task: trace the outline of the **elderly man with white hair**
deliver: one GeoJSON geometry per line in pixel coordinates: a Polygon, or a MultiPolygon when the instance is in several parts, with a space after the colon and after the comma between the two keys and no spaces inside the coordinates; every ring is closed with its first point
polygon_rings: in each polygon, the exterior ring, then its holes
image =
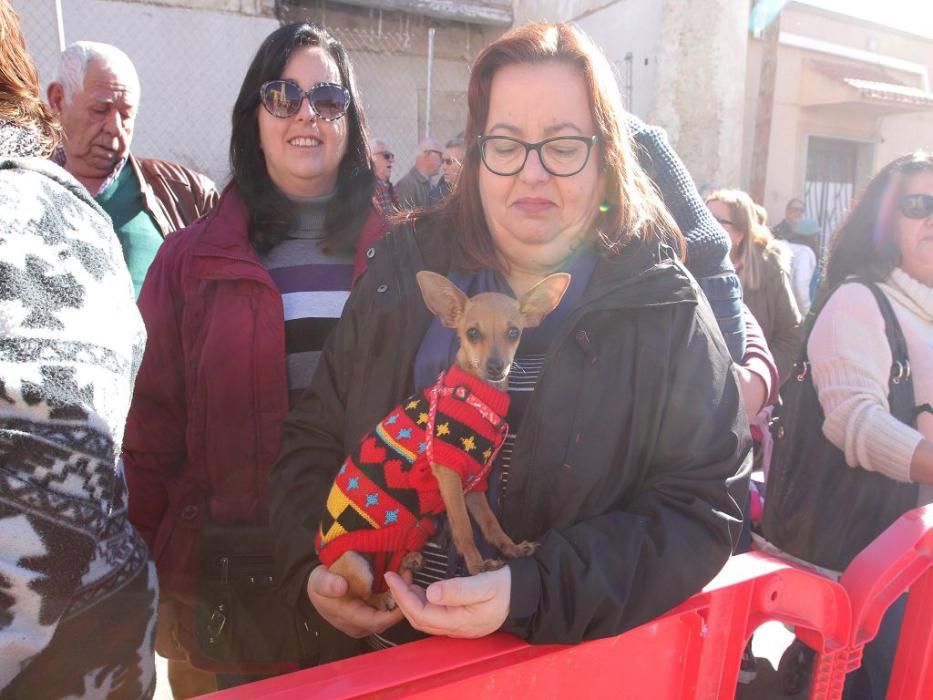
{"type": "Polygon", "coordinates": [[[138,75],[129,57],[121,50],[111,45],[84,41],[71,44],[62,52],[56,76],[47,89],[48,102],[61,121],[65,138],[57,159],[90,193],[112,219],[137,295],[157,250],[168,233],[186,226],[210,211],[218,197],[214,183],[205,176],[173,163],[154,159],[139,159],[130,154],[130,149],[141,93],[138,75]]]}
{"type": "Polygon", "coordinates": [[[420,142],[414,165],[406,175],[396,184],[395,188],[399,203],[403,209],[410,209],[426,207],[430,202],[431,180],[440,170],[443,151],[439,143],[435,139],[428,138],[420,142]]]}
{"type": "Polygon", "coordinates": [[[373,198],[373,204],[389,218],[398,212],[399,204],[395,189],[390,179],[395,156],[386,140],[382,138],[377,137],[370,139],[370,151],[372,156],[373,170],[376,180],[373,198]]]}

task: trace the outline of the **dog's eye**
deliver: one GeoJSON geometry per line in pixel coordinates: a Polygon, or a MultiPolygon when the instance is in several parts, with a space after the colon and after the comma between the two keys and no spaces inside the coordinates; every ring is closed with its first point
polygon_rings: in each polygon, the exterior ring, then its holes
{"type": "Polygon", "coordinates": [[[481,334],[479,330],[474,327],[470,327],[466,332],[466,337],[471,341],[476,342],[480,340],[481,334]]]}
{"type": "Polygon", "coordinates": [[[515,327],[510,327],[506,334],[508,339],[513,341],[517,340],[520,336],[521,332],[519,328],[515,327]]]}

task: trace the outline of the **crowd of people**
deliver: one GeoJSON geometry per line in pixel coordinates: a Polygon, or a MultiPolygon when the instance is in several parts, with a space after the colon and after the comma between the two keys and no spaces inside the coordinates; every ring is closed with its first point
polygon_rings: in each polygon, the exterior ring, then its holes
{"type": "MultiPolygon", "coordinates": [[[[126,53],[105,44],[78,42],[65,49],[44,100],[9,0],[0,0],[0,653],[0,696],[150,698],[155,688],[154,652],[167,658],[174,697],[188,697],[434,635],[469,638],[504,630],[532,643],[573,643],[622,633],[662,614],[702,588],[733,554],[750,548],[749,473],[771,463],[770,421],[785,387],[809,378],[824,419],[809,424],[839,453],[854,489],[884,498],[884,512],[861,513],[858,499],[847,504],[864,526],[846,528],[847,553],[862,546],[903,512],[933,499],[933,156],[920,152],[900,158],[873,177],[820,260],[819,227],[796,198],[772,232],[763,209],[741,190],[718,189],[703,200],[663,132],[626,113],[610,65],[591,39],[572,25],[543,23],[518,26],[487,46],[472,64],[465,129],[444,144],[425,138],[408,173],[392,183],[395,154],[387,138],[371,136],[349,55],[321,26],[300,22],[279,27],[262,42],[233,100],[229,182],[220,190],[199,172],[130,153],[142,86],[126,53]],[[385,574],[395,606],[371,608],[317,557],[314,541],[326,519],[334,527],[374,518],[376,500],[332,502],[331,485],[349,456],[396,405],[433,384],[458,353],[457,335],[425,306],[415,275],[424,269],[445,277],[465,295],[500,291],[519,298],[555,272],[570,273],[570,285],[551,314],[521,334],[512,364],[503,448],[489,459],[486,500],[509,537],[536,543],[534,554],[470,576],[443,517],[422,551],[424,565],[411,575],[385,574]],[[911,388],[909,416],[891,396],[892,365],[911,388]]],[[[794,511],[778,444],[765,501],[783,509],[758,546],[820,564],[833,576],[848,562],[803,553],[792,544],[814,514],[794,511]]],[[[894,606],[847,688],[848,698],[883,698],[904,606],[894,606]]],[[[828,481],[813,463],[812,483],[828,481]]]]}

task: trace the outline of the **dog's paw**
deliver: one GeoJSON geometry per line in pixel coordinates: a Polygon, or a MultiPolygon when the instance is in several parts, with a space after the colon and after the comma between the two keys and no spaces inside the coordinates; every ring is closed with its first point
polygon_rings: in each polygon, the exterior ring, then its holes
{"type": "Polygon", "coordinates": [[[524,541],[515,545],[517,553],[514,557],[518,558],[530,556],[538,549],[539,543],[524,541]]]}
{"type": "Polygon", "coordinates": [[[484,572],[493,571],[497,570],[501,568],[505,565],[505,561],[498,559],[483,559],[480,565],[480,572],[484,572]]]}
{"type": "Polygon", "coordinates": [[[524,541],[517,544],[509,542],[501,547],[500,550],[505,557],[509,559],[523,558],[532,555],[538,547],[538,543],[524,541]]]}
{"type": "Polygon", "coordinates": [[[400,571],[406,571],[417,572],[424,566],[424,556],[419,552],[408,552],[402,560],[400,567],[400,571]]]}

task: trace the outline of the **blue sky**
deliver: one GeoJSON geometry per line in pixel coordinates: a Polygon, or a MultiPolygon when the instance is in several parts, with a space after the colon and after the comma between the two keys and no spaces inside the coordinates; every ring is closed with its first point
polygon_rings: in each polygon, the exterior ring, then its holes
{"type": "Polygon", "coordinates": [[[799,0],[801,3],[820,7],[869,20],[933,38],[933,1],[929,0],[799,0]]]}

